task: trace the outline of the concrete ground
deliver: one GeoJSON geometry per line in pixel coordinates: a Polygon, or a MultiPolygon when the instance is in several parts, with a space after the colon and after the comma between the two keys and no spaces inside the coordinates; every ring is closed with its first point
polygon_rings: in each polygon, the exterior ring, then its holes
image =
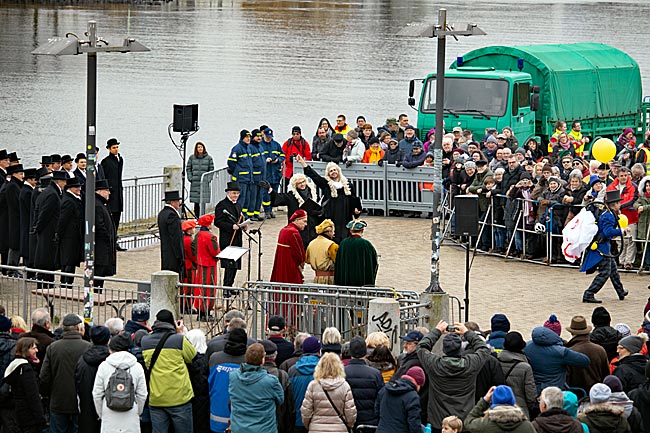
{"type": "MultiPolygon", "coordinates": [[[[564,328],[570,325],[571,316],[580,314],[590,318],[594,305],[581,303],[582,293],[593,277],[581,273],[576,269],[551,267],[478,254],[474,260],[470,276],[470,320],[476,321],[483,328],[489,328],[489,319],[496,312],[505,313],[510,319],[513,330],[518,330],[528,338],[533,327],[542,325],[550,314],[556,314],[564,328]]],[[[364,217],[368,224],[365,236],[375,247],[380,257],[377,286],[422,292],[429,285],[431,248],[430,233],[431,220],[388,217],[364,217]]],[[[650,294],[648,274],[622,273],[621,280],[630,293],[625,301],[619,301],[609,282],[598,295],[612,316],[612,323],[625,322],[633,329],[637,329],[643,320],[643,309],[650,294]]],[[[160,255],[158,245],[118,253],[118,277],[148,280],[151,273],[160,269],[160,255]]],[[[440,280],[442,288],[451,295],[464,299],[465,255],[463,248],[452,244],[442,246],[440,280]]],[[[278,232],[286,223],[286,212],[277,212],[278,217],[266,221],[262,229],[262,279],[270,278],[278,232]]],[[[253,249],[251,279],[257,278],[257,245],[253,249]]],[[[243,284],[247,275],[247,258],[243,260],[244,267],[237,275],[237,284],[243,284]]],[[[311,281],[314,274],[308,265],[305,271],[305,282],[311,281]]],[[[563,332],[563,338],[570,338],[569,333],[563,332]]]]}

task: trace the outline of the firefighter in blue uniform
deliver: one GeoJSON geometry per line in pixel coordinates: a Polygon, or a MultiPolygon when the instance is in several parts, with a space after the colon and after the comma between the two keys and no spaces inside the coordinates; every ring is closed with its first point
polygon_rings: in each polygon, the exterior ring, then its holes
{"type": "Polygon", "coordinates": [[[249,145],[251,141],[251,134],[247,129],[240,131],[240,140],[232,149],[228,158],[227,164],[228,168],[228,172],[232,177],[232,181],[238,182],[241,192],[237,204],[241,206],[243,215],[248,215],[249,207],[252,209],[253,204],[250,201],[252,196],[251,192],[253,181],[253,168],[249,145]]]}

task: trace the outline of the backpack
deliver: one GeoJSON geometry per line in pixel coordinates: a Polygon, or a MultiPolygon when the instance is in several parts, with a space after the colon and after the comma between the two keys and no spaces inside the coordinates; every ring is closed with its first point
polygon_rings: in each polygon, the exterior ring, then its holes
{"type": "Polygon", "coordinates": [[[135,402],[135,395],[133,379],[128,368],[121,365],[116,367],[108,382],[108,387],[105,392],[106,404],[109,409],[122,412],[131,410],[134,406],[135,402]]]}

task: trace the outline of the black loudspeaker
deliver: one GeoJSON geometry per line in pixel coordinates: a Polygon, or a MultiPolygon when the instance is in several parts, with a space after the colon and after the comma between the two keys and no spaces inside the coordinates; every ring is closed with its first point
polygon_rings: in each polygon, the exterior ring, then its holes
{"type": "Polygon", "coordinates": [[[175,132],[186,133],[198,131],[198,104],[182,105],[174,104],[173,131],[175,132]]]}
{"type": "Polygon", "coordinates": [[[458,236],[464,235],[473,236],[478,236],[480,231],[479,222],[479,214],[478,197],[473,195],[460,195],[455,197],[455,230],[454,234],[458,236]]]}

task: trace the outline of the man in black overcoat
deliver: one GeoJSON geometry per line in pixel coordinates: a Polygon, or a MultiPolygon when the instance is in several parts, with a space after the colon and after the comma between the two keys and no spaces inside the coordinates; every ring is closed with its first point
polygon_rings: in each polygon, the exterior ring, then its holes
{"type": "Polygon", "coordinates": [[[34,268],[34,262],[36,253],[37,237],[34,228],[37,219],[36,208],[36,203],[40,195],[44,190],[48,188],[51,181],[51,172],[49,168],[45,167],[42,167],[37,170],[37,184],[32,193],[31,202],[29,226],[29,258],[28,267],[34,268]]]}
{"type": "Polygon", "coordinates": [[[165,205],[158,215],[158,224],[161,243],[161,270],[168,270],[178,273],[180,278],[183,278],[184,264],[184,255],[183,234],[181,226],[181,221],[179,211],[181,204],[181,198],[178,191],[165,191],[165,205]]]}
{"type": "MultiPolygon", "coordinates": [[[[61,201],[61,197],[67,178],[66,172],[54,171],[49,185],[38,197],[35,204],[35,221],[32,229],[36,236],[36,246],[34,258],[34,266],[38,269],[54,271],[58,269],[58,243],[56,231],[60,214],[61,201]]],[[[39,280],[54,282],[54,275],[39,274],[39,280]]]]}
{"type": "MultiPolygon", "coordinates": [[[[73,274],[83,259],[84,213],[84,206],[81,197],[81,183],[78,177],[67,178],[64,194],[62,195],[61,210],[57,230],[59,242],[59,252],[61,268],[62,272],[73,274]]],[[[61,276],[61,285],[72,285],[74,277],[68,276],[61,276]]]]}
{"type": "MultiPolygon", "coordinates": [[[[94,260],[95,266],[94,275],[102,277],[112,276],[116,274],[116,232],[109,209],[108,201],[111,194],[110,186],[106,179],[96,181],[95,196],[95,253],[94,260]]],[[[95,293],[102,293],[103,282],[94,278],[95,293]]]]}
{"type": "Polygon", "coordinates": [[[30,262],[29,253],[29,234],[31,217],[32,195],[37,184],[37,169],[33,168],[25,170],[24,182],[20,192],[19,200],[20,212],[20,254],[23,260],[23,265],[31,267],[34,261],[30,262]]]}
{"type": "MultiPolygon", "coordinates": [[[[109,151],[109,155],[104,158],[101,162],[105,178],[110,186],[110,196],[108,203],[110,210],[116,233],[118,232],[120,220],[123,209],[123,188],[122,183],[123,159],[119,152],[119,142],[116,138],[112,138],[107,141],[106,147],[109,151]]],[[[125,249],[118,246],[117,251],[124,251],[125,249]]]]}
{"type": "MultiPolygon", "coordinates": [[[[20,192],[23,185],[24,171],[22,164],[17,164],[9,167],[8,172],[10,179],[5,185],[5,196],[8,218],[8,236],[7,240],[8,250],[8,265],[17,267],[20,263],[20,201],[19,203],[20,192]]],[[[17,271],[9,272],[10,275],[19,276],[17,271]]]]}
{"type": "MultiPolygon", "coordinates": [[[[6,202],[5,185],[7,182],[7,172],[10,162],[10,158],[5,148],[0,151],[0,263],[5,266],[8,262],[8,215],[6,202]]],[[[2,274],[6,274],[6,270],[2,270],[2,274]]]]}
{"type": "MultiPolygon", "coordinates": [[[[229,246],[242,246],[242,236],[241,229],[237,224],[243,222],[242,207],[237,201],[240,195],[240,187],[238,182],[228,182],[226,191],[226,197],[217,204],[215,208],[215,214],[214,225],[219,228],[219,244],[222,250],[229,246]]],[[[241,259],[234,261],[232,260],[220,259],[221,267],[225,269],[224,273],[223,286],[233,286],[237,270],[241,270],[241,259]]]]}

